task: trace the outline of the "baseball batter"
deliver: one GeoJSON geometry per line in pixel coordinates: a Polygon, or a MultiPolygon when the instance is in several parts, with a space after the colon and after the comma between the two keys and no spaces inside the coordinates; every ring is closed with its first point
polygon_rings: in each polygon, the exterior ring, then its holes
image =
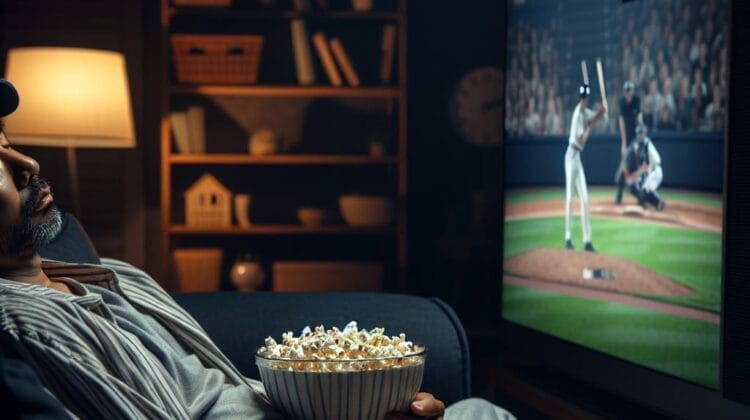
{"type": "Polygon", "coordinates": [[[580,100],[574,109],[571,121],[568,147],[565,156],[566,195],[565,232],[565,240],[566,248],[571,249],[575,248],[571,238],[572,198],[574,189],[580,200],[581,208],[581,216],[584,247],[586,251],[595,252],[592,242],[592,236],[589,212],[589,202],[586,177],[580,156],[585,146],[593,126],[606,115],[606,107],[602,106],[596,113],[587,107],[591,88],[585,83],[579,87],[580,100]]]}

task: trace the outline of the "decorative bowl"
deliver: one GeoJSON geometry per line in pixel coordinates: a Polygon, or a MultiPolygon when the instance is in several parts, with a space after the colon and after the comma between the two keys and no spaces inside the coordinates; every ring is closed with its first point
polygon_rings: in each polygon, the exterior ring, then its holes
{"type": "Polygon", "coordinates": [[[319,208],[307,207],[302,207],[297,210],[297,218],[303,225],[308,226],[321,226],[325,218],[326,214],[325,210],[319,208]]]}
{"type": "Polygon", "coordinates": [[[311,419],[345,419],[382,420],[386,413],[393,411],[408,411],[411,402],[420,388],[423,379],[426,348],[407,356],[372,359],[340,360],[294,360],[274,359],[256,354],[256,361],[265,390],[272,403],[289,418],[306,420],[311,419]]]}
{"type": "Polygon", "coordinates": [[[348,225],[356,227],[385,227],[392,223],[393,215],[393,204],[391,199],[385,196],[363,195],[352,194],[339,196],[339,206],[341,214],[344,220],[348,225]]]}

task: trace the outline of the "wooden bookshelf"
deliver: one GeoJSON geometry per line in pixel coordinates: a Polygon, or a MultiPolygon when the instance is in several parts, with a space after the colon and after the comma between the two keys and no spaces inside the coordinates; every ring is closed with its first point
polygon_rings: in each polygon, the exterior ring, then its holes
{"type": "Polygon", "coordinates": [[[398,164],[398,157],[391,156],[385,157],[376,157],[353,155],[303,155],[281,154],[260,156],[236,154],[174,154],[169,157],[170,163],[177,165],[193,165],[197,164],[216,165],[393,165],[398,164]]]}
{"type": "Polygon", "coordinates": [[[325,11],[315,11],[305,12],[270,10],[249,10],[222,8],[188,7],[170,7],[168,12],[170,16],[174,16],[197,17],[211,19],[253,19],[257,20],[261,19],[266,20],[292,19],[327,20],[351,20],[400,21],[402,16],[399,12],[377,11],[364,12],[335,10],[325,11]]]}
{"type": "Polygon", "coordinates": [[[376,228],[352,227],[345,225],[327,225],[319,226],[285,225],[257,224],[248,227],[244,227],[232,226],[224,228],[208,227],[196,227],[181,225],[172,225],[169,230],[171,234],[180,235],[392,235],[397,233],[397,228],[376,228]]]}
{"type": "Polygon", "coordinates": [[[386,99],[399,98],[402,94],[401,88],[393,87],[356,87],[310,86],[296,86],[292,85],[286,86],[232,86],[210,85],[175,85],[170,88],[170,93],[177,94],[188,94],[236,96],[271,97],[296,97],[300,98],[317,97],[381,98],[386,99]]]}
{"type": "MultiPolygon", "coordinates": [[[[253,243],[274,244],[275,249],[294,248],[304,241],[320,239],[327,244],[333,242],[370,244],[365,249],[389,249],[383,252],[385,266],[396,270],[398,291],[405,290],[404,271],[406,260],[406,213],[404,204],[406,197],[406,105],[406,0],[396,0],[394,10],[362,12],[347,10],[306,11],[249,9],[243,5],[225,8],[173,7],[171,0],[161,0],[161,151],[161,251],[163,270],[159,278],[166,287],[175,286],[171,252],[178,247],[220,243],[241,243],[245,236],[253,238],[253,243]],[[342,26],[356,28],[366,27],[379,28],[387,24],[397,25],[393,73],[390,83],[381,85],[378,80],[362,80],[362,86],[330,86],[322,69],[318,69],[317,84],[306,86],[294,84],[297,80],[267,82],[261,77],[255,85],[189,84],[177,82],[170,35],[190,31],[191,27],[216,28],[215,32],[203,29],[197,33],[221,33],[225,21],[248,30],[281,24],[287,32],[292,19],[305,19],[317,32],[331,26],[332,35],[346,37],[338,32],[342,26]],[[310,101],[322,98],[345,101],[351,99],[380,103],[387,109],[391,140],[386,155],[377,157],[364,154],[337,154],[329,148],[323,153],[256,155],[231,153],[177,154],[174,143],[169,113],[180,108],[172,102],[193,98],[207,98],[229,96],[235,99],[289,98],[310,101]],[[183,208],[174,208],[180,201],[185,184],[190,184],[195,173],[214,170],[239,176],[250,186],[257,182],[273,182],[268,180],[250,178],[266,176],[248,168],[257,166],[280,166],[300,174],[298,179],[304,184],[306,173],[331,173],[335,177],[348,177],[349,171],[354,174],[370,173],[377,183],[375,191],[391,191],[395,212],[392,225],[384,228],[363,228],[340,225],[305,226],[298,224],[254,224],[249,227],[236,226],[215,228],[192,227],[181,224],[183,208]],[[327,166],[334,168],[330,172],[313,169],[327,166]],[[179,19],[180,30],[176,29],[175,19],[179,19]]],[[[359,37],[345,39],[345,46],[351,50],[374,47],[358,45],[359,37]]],[[[293,49],[268,51],[270,43],[263,47],[263,54],[289,54],[293,63],[293,49]]],[[[329,252],[325,246],[337,249],[348,245],[321,245],[318,254],[329,252]]],[[[309,185],[334,185],[339,180],[334,178],[327,184],[319,180],[309,185]]],[[[220,150],[245,150],[246,137],[240,147],[225,148],[220,150]]],[[[285,222],[293,209],[284,209],[287,215],[278,219],[285,222]]],[[[378,44],[372,52],[379,61],[380,52],[378,44]]],[[[206,144],[217,140],[206,132],[206,144]]],[[[359,247],[349,246],[345,251],[350,255],[359,247]]],[[[340,257],[332,251],[326,258],[334,260],[340,257]]],[[[285,201],[296,202],[299,197],[284,197],[285,201]]],[[[372,260],[372,255],[363,255],[362,260],[372,260]]],[[[309,28],[308,38],[314,35],[309,28]]],[[[284,195],[283,186],[278,194],[284,195]]],[[[240,251],[232,248],[229,253],[240,251]]],[[[312,43],[310,49],[315,54],[312,43]]]]}

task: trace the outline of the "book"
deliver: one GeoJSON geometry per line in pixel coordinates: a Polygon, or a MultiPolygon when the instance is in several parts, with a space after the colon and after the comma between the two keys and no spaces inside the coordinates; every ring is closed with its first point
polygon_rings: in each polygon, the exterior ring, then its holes
{"type": "Polygon", "coordinates": [[[332,85],[337,86],[342,86],[342,80],[339,74],[324,34],[319,32],[314,34],[312,38],[314,45],[322,63],[327,76],[332,85]]]}
{"type": "Polygon", "coordinates": [[[187,108],[187,124],[189,132],[190,146],[191,153],[203,154],[205,151],[206,142],[205,141],[205,112],[203,107],[197,106],[192,106],[187,108]]]}
{"type": "Polygon", "coordinates": [[[307,32],[305,22],[301,19],[293,19],[291,22],[292,44],[298,83],[301,85],[309,85],[315,83],[315,76],[310,49],[307,36],[307,32]]]}
{"type": "Polygon", "coordinates": [[[170,121],[174,137],[177,154],[187,154],[191,152],[188,125],[186,112],[176,112],[170,112],[170,121]]]}
{"type": "Polygon", "coordinates": [[[348,84],[354,87],[359,86],[360,82],[359,77],[348,56],[339,38],[332,38],[330,41],[330,48],[348,84]]]}
{"type": "Polygon", "coordinates": [[[393,71],[395,49],[396,33],[396,26],[393,24],[386,24],[383,29],[381,47],[381,59],[380,78],[382,83],[385,84],[390,83],[393,71]]]}

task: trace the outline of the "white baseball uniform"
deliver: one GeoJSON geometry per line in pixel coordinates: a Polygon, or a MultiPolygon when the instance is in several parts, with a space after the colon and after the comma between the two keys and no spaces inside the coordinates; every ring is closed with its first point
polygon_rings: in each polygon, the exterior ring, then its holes
{"type": "Polygon", "coordinates": [[[581,206],[581,214],[583,237],[584,244],[591,242],[591,228],[589,212],[589,201],[587,187],[587,183],[583,166],[580,157],[583,148],[578,144],[578,140],[583,133],[587,125],[595,115],[595,112],[588,108],[581,109],[581,104],[576,105],[571,121],[569,139],[569,144],[565,156],[566,193],[565,236],[566,241],[571,239],[572,197],[574,188],[580,200],[581,206]]]}

